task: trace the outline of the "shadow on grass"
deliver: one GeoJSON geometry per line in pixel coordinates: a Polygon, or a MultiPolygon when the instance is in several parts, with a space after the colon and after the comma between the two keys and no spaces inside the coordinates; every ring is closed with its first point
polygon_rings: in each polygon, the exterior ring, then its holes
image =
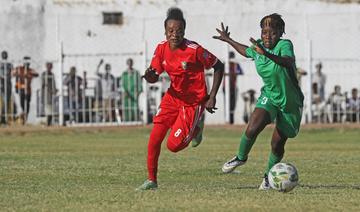
{"type": "MultiPolygon", "coordinates": [[[[298,185],[298,186],[302,188],[313,189],[355,189],[360,190],[360,185],[320,185],[322,184],[318,185],[302,184],[298,185]]],[[[242,186],[236,187],[236,189],[242,189],[246,190],[247,189],[258,189],[259,186],[257,185],[244,185],[242,186]]]]}
{"type": "Polygon", "coordinates": [[[236,189],[257,189],[260,187],[257,185],[246,185],[242,186],[236,187],[236,189]]]}
{"type": "Polygon", "coordinates": [[[317,185],[305,184],[300,184],[299,186],[303,188],[314,189],[355,189],[360,190],[360,185],[320,185],[322,184],[317,185]]]}

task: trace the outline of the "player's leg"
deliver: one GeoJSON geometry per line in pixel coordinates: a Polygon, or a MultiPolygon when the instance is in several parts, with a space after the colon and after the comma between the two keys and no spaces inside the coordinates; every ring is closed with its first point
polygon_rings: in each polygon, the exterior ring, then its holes
{"type": "Polygon", "coordinates": [[[161,144],[166,135],[167,132],[169,128],[168,126],[161,124],[154,124],[154,126],[151,132],[148,145],[147,165],[148,173],[148,179],[137,189],[140,190],[147,190],[156,189],[157,187],[157,179],[158,161],[160,153],[161,148],[161,144]]]}
{"type": "Polygon", "coordinates": [[[148,169],[148,179],[136,190],[149,190],[157,188],[157,179],[158,161],[160,153],[161,148],[161,144],[165,137],[169,128],[173,125],[178,116],[178,110],[176,106],[175,108],[173,102],[171,98],[167,94],[163,99],[161,103],[160,108],[157,113],[153,120],[154,126],[151,132],[148,145],[147,167],[148,169]]]}
{"type": "Polygon", "coordinates": [[[270,189],[270,187],[268,179],[268,175],[269,171],[273,166],[281,161],[284,155],[285,149],[285,145],[288,138],[286,135],[284,135],[278,127],[275,127],[272,137],[271,144],[271,151],[269,155],[267,167],[264,176],[262,183],[259,188],[261,190],[266,190],[270,189]]]}
{"type": "Polygon", "coordinates": [[[205,118],[205,113],[203,113],[202,116],[201,116],[196,128],[195,127],[194,138],[192,140],[192,147],[197,147],[202,141],[203,137],[203,133],[205,118]]]}
{"type": "Polygon", "coordinates": [[[180,110],[177,118],[169,134],[167,145],[168,149],[173,152],[177,152],[187,147],[190,142],[199,131],[198,125],[202,115],[204,111],[204,106],[202,105],[191,107],[184,107],[180,110]]]}
{"type": "Polygon", "coordinates": [[[273,134],[271,144],[271,151],[269,157],[267,167],[264,176],[263,182],[258,189],[265,190],[270,188],[267,177],[269,171],[274,165],[282,160],[285,151],[284,149],[287,139],[295,137],[298,134],[300,126],[302,114],[302,107],[295,107],[287,113],[279,111],[276,119],[276,127],[273,134]]]}
{"type": "Polygon", "coordinates": [[[245,132],[242,136],[240,142],[239,151],[238,149],[238,154],[223,165],[222,170],[224,173],[228,173],[232,172],[235,168],[246,163],[248,156],[249,153],[259,133],[264,129],[267,124],[271,123],[271,118],[270,113],[266,110],[262,108],[255,108],[255,109],[250,118],[250,119],[249,123],[245,132]]]}

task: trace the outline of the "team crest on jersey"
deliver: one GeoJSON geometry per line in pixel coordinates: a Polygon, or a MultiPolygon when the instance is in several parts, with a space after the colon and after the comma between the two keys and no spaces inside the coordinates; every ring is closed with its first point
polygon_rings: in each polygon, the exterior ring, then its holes
{"type": "Polygon", "coordinates": [[[186,70],[187,68],[187,62],[186,61],[182,61],[181,63],[183,70],[186,70]]]}

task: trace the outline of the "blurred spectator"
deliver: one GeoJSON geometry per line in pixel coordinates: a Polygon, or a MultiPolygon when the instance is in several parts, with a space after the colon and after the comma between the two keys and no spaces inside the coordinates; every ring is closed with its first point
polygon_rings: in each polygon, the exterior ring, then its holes
{"type": "Polygon", "coordinates": [[[311,83],[316,83],[317,85],[318,93],[320,97],[321,101],[325,101],[325,92],[326,76],[322,71],[322,64],[320,61],[317,65],[316,63],[316,71],[313,75],[312,80],[314,81],[311,83]]]}
{"type": "Polygon", "coordinates": [[[170,77],[165,73],[164,73],[160,75],[160,80],[159,80],[161,83],[161,97],[163,97],[167,91],[170,86],[170,77]]]}
{"type": "Polygon", "coordinates": [[[307,75],[307,72],[304,70],[298,67],[296,70],[296,72],[298,83],[301,89],[301,83],[302,77],[307,75]]]}
{"type": "Polygon", "coordinates": [[[0,119],[1,117],[0,124],[4,124],[8,123],[8,119],[10,118],[12,113],[11,108],[12,110],[11,103],[11,95],[12,91],[11,78],[11,70],[13,69],[13,65],[9,62],[7,61],[8,57],[8,53],[6,51],[2,51],[1,55],[0,68],[0,119]]]}
{"type": "Polygon", "coordinates": [[[82,94],[81,85],[84,83],[82,78],[81,77],[76,75],[76,67],[72,66],[70,69],[70,73],[66,76],[64,80],[64,86],[65,84],[68,88],[68,106],[70,114],[70,122],[79,122],[81,117],[79,115],[80,110],[82,107],[82,94]]]}
{"type": "Polygon", "coordinates": [[[159,88],[158,86],[154,85],[150,85],[147,91],[147,95],[148,113],[147,111],[148,119],[148,124],[152,123],[153,119],[153,118],[156,114],[158,110],[158,106],[159,104],[157,96],[159,88]]]}
{"type": "Polygon", "coordinates": [[[42,105],[44,106],[45,114],[46,118],[47,116],[47,124],[49,127],[52,123],[52,118],[54,114],[54,109],[55,104],[54,104],[56,92],[57,92],[55,80],[55,77],[52,71],[53,67],[53,65],[51,62],[47,62],[46,65],[46,69],[41,75],[41,95],[42,105]]]}
{"type": "Polygon", "coordinates": [[[100,108],[102,109],[104,121],[114,121],[115,116],[114,103],[115,82],[115,78],[111,73],[111,65],[109,64],[105,64],[105,73],[100,73],[99,70],[99,66],[96,73],[98,75],[99,79],[98,94],[99,98],[100,108]]]}
{"type": "Polygon", "coordinates": [[[242,95],[244,102],[244,108],[243,119],[245,123],[248,123],[249,119],[250,121],[250,116],[253,111],[255,108],[257,99],[256,99],[255,95],[256,91],[252,89],[249,89],[249,90],[243,93],[242,95]]]}
{"type": "Polygon", "coordinates": [[[31,84],[33,77],[38,77],[39,75],[36,71],[31,68],[30,67],[30,62],[31,58],[27,56],[24,57],[24,62],[22,66],[19,66],[12,70],[12,76],[14,76],[16,80],[15,89],[16,89],[16,93],[19,95],[21,108],[24,113],[24,117],[20,117],[23,124],[24,124],[27,119],[30,108],[31,96],[32,92],[31,88],[31,84]]]}
{"type": "Polygon", "coordinates": [[[333,123],[342,122],[342,118],[344,114],[344,111],[343,104],[345,104],[345,94],[344,96],[341,92],[341,88],[339,85],[335,85],[334,87],[334,91],[330,94],[328,101],[328,105],[329,104],[331,109],[330,110],[332,114],[332,120],[331,120],[333,123]]]}
{"type": "Polygon", "coordinates": [[[121,74],[120,76],[115,78],[116,88],[115,87],[116,97],[115,108],[116,118],[119,123],[121,122],[121,118],[123,115],[122,109],[123,99],[122,85],[121,82],[122,84],[121,74]]]}
{"type": "Polygon", "coordinates": [[[140,119],[139,105],[138,104],[139,96],[142,91],[142,86],[141,77],[138,71],[133,68],[133,61],[130,57],[126,62],[128,67],[121,76],[122,82],[121,82],[123,89],[124,100],[123,105],[123,109],[124,121],[139,121],[140,119]]]}
{"type": "MultiPolygon", "coordinates": [[[[237,97],[238,92],[237,83],[237,75],[243,75],[243,72],[239,64],[235,60],[235,53],[231,51],[229,53],[229,73],[225,73],[225,76],[229,76],[229,82],[230,86],[229,90],[230,96],[230,102],[229,106],[230,118],[229,123],[232,124],[234,123],[234,115],[236,107],[237,97]]],[[[225,90],[226,82],[225,84],[225,79],[224,77],[223,87],[223,91],[225,94],[226,88],[225,90]]]]}
{"type": "Polygon", "coordinates": [[[347,121],[354,122],[359,122],[360,120],[360,99],[358,95],[358,90],[357,88],[353,88],[351,91],[351,96],[348,100],[347,98],[347,109],[348,113],[347,117],[347,121]]]}
{"type": "Polygon", "coordinates": [[[326,122],[325,118],[327,118],[325,115],[325,109],[326,105],[325,101],[322,101],[319,93],[318,84],[316,83],[312,83],[312,103],[311,107],[312,113],[312,121],[315,122],[326,122]]]}

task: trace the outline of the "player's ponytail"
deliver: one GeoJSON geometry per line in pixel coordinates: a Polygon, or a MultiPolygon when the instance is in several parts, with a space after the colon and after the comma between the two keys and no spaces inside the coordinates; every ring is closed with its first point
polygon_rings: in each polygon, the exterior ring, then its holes
{"type": "Polygon", "coordinates": [[[186,26],[186,22],[183,16],[183,13],[181,9],[174,7],[172,7],[168,9],[167,13],[167,17],[164,22],[164,27],[166,27],[166,24],[168,20],[174,20],[181,21],[183,23],[184,27],[184,30],[186,26]]]}

